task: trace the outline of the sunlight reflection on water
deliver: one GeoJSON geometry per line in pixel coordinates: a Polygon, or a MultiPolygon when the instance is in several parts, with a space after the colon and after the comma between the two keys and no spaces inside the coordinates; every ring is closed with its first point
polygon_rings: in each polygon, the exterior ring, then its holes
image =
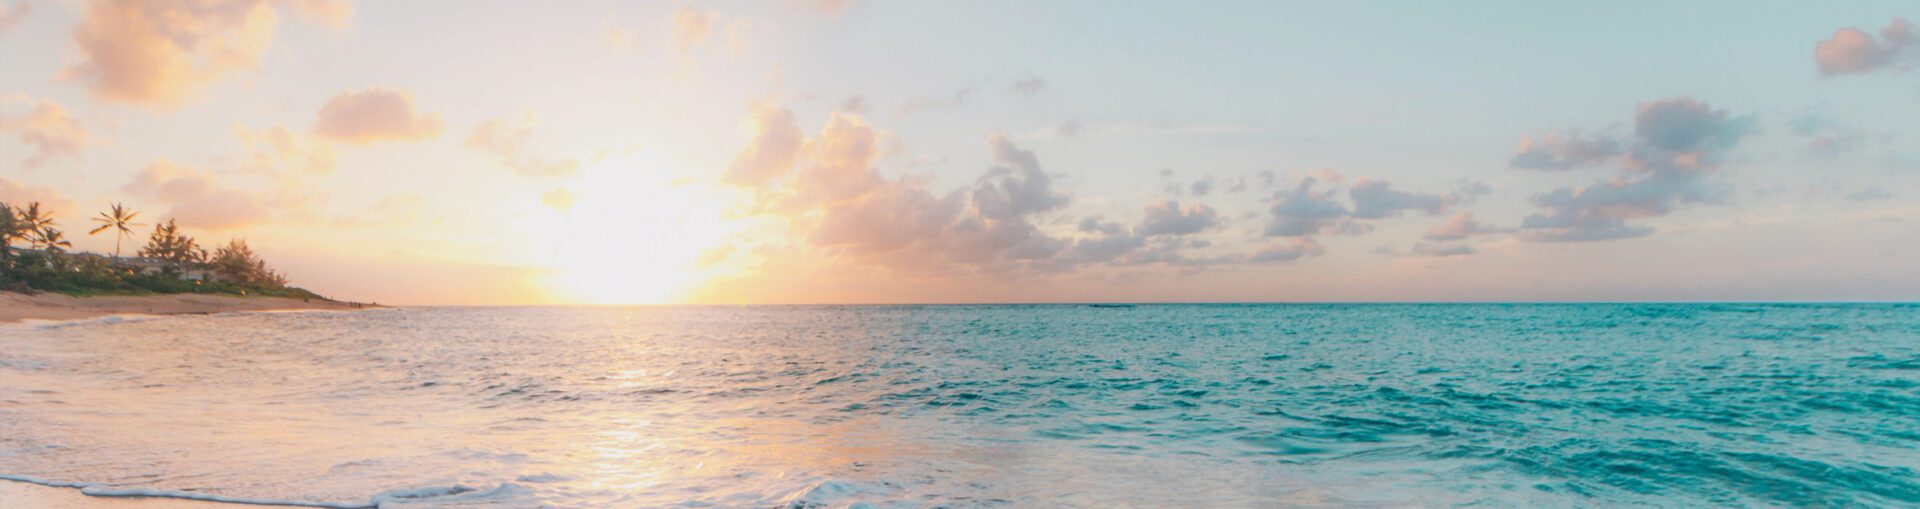
{"type": "Polygon", "coordinates": [[[204,316],[0,329],[0,474],[248,497],[358,505],[390,490],[425,490],[420,498],[388,497],[385,507],[559,507],[956,506],[1591,505],[1599,501],[1688,505],[1920,503],[1913,449],[1920,438],[1920,307],[1894,305],[1780,306],[1725,305],[1405,306],[964,306],[704,308],[458,308],[204,316]]]}

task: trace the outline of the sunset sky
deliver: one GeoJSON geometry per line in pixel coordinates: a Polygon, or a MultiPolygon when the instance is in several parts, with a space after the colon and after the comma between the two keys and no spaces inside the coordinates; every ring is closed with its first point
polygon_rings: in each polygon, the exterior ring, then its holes
{"type": "Polygon", "coordinates": [[[173,218],[208,246],[242,236],[297,284],[336,298],[403,304],[1046,302],[1063,301],[1908,300],[1920,297],[1920,38],[1914,2],[1708,2],[1232,3],[976,2],[813,0],[732,2],[506,2],[291,0],[0,0],[0,202],[49,204],[80,249],[112,252],[113,237],[85,235],[88,218],[117,200],[142,211],[142,223],[173,218]]]}

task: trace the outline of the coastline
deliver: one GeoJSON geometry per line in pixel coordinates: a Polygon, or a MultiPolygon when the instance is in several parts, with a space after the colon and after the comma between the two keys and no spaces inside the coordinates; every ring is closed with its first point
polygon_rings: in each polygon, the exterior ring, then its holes
{"type": "Polygon", "coordinates": [[[8,507],[38,508],[47,509],[217,509],[243,506],[233,504],[179,499],[144,497],[102,497],[83,494],[79,489],[49,486],[0,478],[0,502],[5,502],[8,507]]]}
{"type": "Polygon", "coordinates": [[[240,311],[304,310],[344,310],[377,308],[379,305],[315,299],[196,294],[120,295],[77,297],[52,293],[28,294],[0,291],[0,324],[15,323],[27,320],[77,320],[116,315],[158,315],[203,314],[240,311]]]}

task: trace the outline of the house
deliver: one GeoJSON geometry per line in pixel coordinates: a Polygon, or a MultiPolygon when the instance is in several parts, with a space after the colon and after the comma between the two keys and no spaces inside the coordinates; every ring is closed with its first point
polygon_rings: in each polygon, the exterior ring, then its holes
{"type": "MultiPolygon", "coordinates": [[[[158,258],[138,257],[123,257],[111,262],[113,267],[131,270],[137,274],[161,273],[174,265],[158,258]]],[[[189,268],[180,268],[180,278],[186,280],[208,280],[210,276],[209,271],[199,268],[189,268]]],[[[87,254],[93,256],[100,256],[96,255],[87,254]]]]}

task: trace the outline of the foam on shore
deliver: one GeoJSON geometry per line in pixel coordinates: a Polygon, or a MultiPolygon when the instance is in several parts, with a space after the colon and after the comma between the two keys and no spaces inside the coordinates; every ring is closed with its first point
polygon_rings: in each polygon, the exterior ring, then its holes
{"type": "Polygon", "coordinates": [[[10,474],[0,474],[0,481],[10,481],[50,487],[76,489],[85,496],[116,498],[160,498],[243,505],[337,509],[377,509],[387,502],[418,502],[428,499],[467,499],[480,498],[517,490],[518,486],[508,483],[486,490],[459,484],[448,486],[432,486],[391,490],[374,495],[369,501],[361,503],[341,503],[304,501],[268,498],[232,497],[190,491],[159,489],[144,487],[116,487],[101,483],[64,481],[10,474]]]}

